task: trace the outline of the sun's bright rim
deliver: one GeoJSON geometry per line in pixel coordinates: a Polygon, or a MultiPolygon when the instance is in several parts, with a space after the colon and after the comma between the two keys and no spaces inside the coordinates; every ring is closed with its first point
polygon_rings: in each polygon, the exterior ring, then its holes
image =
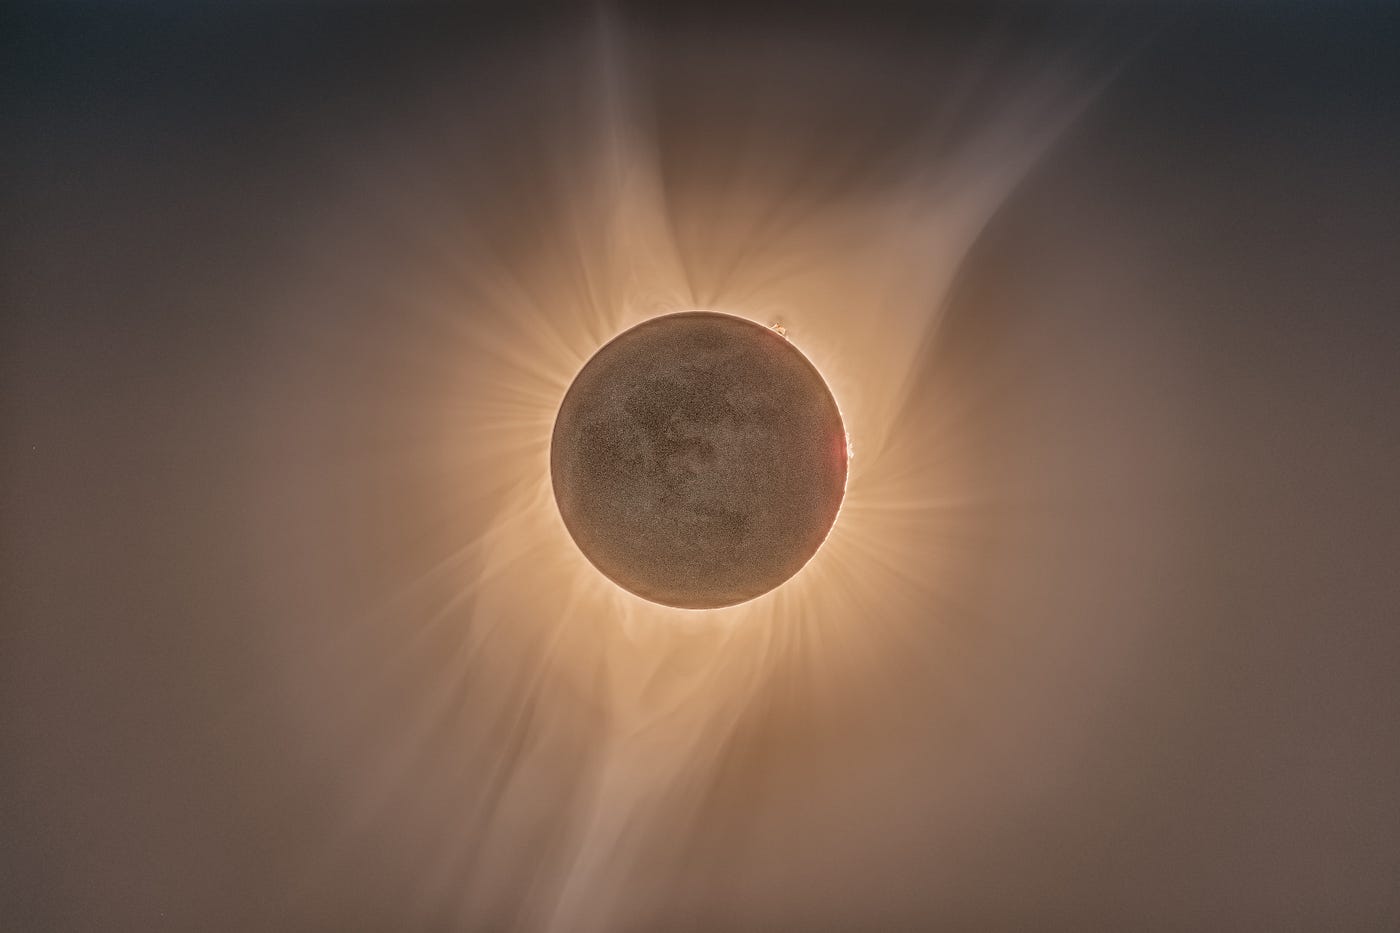
{"type": "MultiPolygon", "coordinates": [[[[584,365],[620,336],[645,323],[677,315],[696,313],[720,315],[765,327],[784,339],[818,376],[835,404],[845,437],[845,465],[841,498],[831,522],[816,548],[795,572],[772,588],[749,598],[723,606],[705,607],[679,607],[653,601],[627,590],[592,564],[573,541],[559,509],[557,498],[552,494],[553,476],[551,458],[552,441],[544,445],[545,475],[551,490],[550,501],[554,504],[553,515],[572,548],[588,567],[592,574],[606,581],[610,589],[641,606],[663,611],[696,614],[725,612],[749,606],[788,587],[801,576],[826,546],[839,524],[849,490],[853,444],[849,423],[833,385],[817,364],[792,341],[787,327],[774,324],[764,324],[751,318],[730,312],[701,309],[682,309],[662,313],[623,326],[610,335],[584,356],[584,365]]],[[[554,407],[554,416],[548,424],[551,436],[563,401],[578,374],[577,370],[564,384],[564,389],[554,407]]]]}

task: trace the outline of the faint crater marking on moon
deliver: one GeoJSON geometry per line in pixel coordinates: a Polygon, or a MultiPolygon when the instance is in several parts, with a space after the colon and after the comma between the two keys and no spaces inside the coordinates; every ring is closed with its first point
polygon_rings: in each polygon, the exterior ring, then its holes
{"type": "Polygon", "coordinates": [[[800,569],[820,546],[835,519],[843,496],[847,469],[845,430],[835,400],[814,366],[778,332],[748,320],[715,312],[685,312],[654,318],[628,330],[600,349],[578,374],[560,406],[551,441],[551,475],[556,500],[569,533],[592,564],[620,586],[651,601],[680,608],[716,608],[745,601],[777,587],[800,569]]]}

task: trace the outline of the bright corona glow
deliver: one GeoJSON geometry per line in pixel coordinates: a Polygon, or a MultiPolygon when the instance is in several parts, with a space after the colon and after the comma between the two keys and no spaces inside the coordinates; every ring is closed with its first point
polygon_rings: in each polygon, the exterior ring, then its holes
{"type": "MultiPolygon", "coordinates": [[[[483,144],[453,121],[458,97],[401,173],[397,137],[369,155],[353,189],[385,193],[365,217],[335,224],[347,233],[324,258],[332,268],[376,270],[386,261],[385,229],[417,231],[401,244],[406,287],[393,295],[395,328],[411,320],[426,393],[393,409],[395,426],[417,417],[432,480],[411,487],[456,546],[405,587],[404,601],[451,589],[408,630],[365,641],[401,645],[405,658],[444,627],[459,633],[423,721],[406,730],[411,742],[425,742],[467,688],[497,713],[505,735],[571,721],[580,709],[596,710],[606,734],[590,745],[600,760],[549,888],[549,916],[532,918],[540,929],[616,929],[608,911],[631,885],[635,832],[665,806],[668,819],[695,810],[739,722],[769,684],[819,682],[832,707],[883,679],[880,660],[917,631],[922,639],[941,623],[928,612],[964,568],[969,463],[956,444],[964,399],[919,385],[955,273],[990,216],[1084,98],[1076,85],[1038,74],[1023,94],[999,94],[981,124],[952,141],[933,138],[902,178],[845,169],[807,177],[784,152],[750,151],[731,177],[664,174],[646,106],[633,107],[613,32],[604,28],[595,94],[531,147],[569,155],[550,162],[550,178],[496,191],[489,182],[445,197],[460,172],[451,150],[483,144]],[[575,376],[607,342],[650,318],[699,308],[767,323],[820,372],[839,410],[847,463],[839,509],[812,557],[781,585],[735,606],[698,610],[671,608],[636,595],[600,574],[575,545],[555,503],[549,451],[556,415],[575,376]],[[513,238],[475,223],[476,215],[528,217],[528,234],[513,238]]],[[[464,813],[519,813],[530,826],[538,803],[528,780],[507,775],[497,783],[501,797],[463,803],[464,813]]],[[[327,308],[365,299],[346,278],[347,296],[319,296],[327,308]]],[[[461,738],[473,769],[491,738],[461,738]]],[[[445,871],[435,890],[451,893],[457,880],[445,871]]]]}

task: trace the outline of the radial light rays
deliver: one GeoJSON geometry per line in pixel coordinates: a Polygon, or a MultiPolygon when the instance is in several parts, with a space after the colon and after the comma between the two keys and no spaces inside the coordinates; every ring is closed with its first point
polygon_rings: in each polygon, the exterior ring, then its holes
{"type": "MultiPolygon", "coordinates": [[[[455,874],[486,863],[508,827],[522,833],[565,753],[591,756],[549,838],[539,843],[548,858],[496,861],[530,875],[542,898],[524,925],[574,931],[615,928],[633,859],[656,843],[654,817],[664,808],[672,827],[695,817],[743,714],[777,676],[813,680],[835,696],[847,679],[878,669],[879,644],[940,625],[917,608],[947,591],[968,489],[959,486],[957,440],[909,418],[910,393],[959,265],[986,221],[1084,98],[1082,82],[1055,69],[1024,70],[1014,85],[993,76],[997,61],[961,58],[929,74],[927,125],[897,135],[899,151],[868,151],[840,127],[786,126],[781,92],[756,91],[746,131],[723,139],[664,125],[656,90],[617,25],[604,25],[595,47],[555,49],[548,93],[578,104],[548,111],[556,120],[530,129],[542,157],[520,178],[460,180],[458,165],[484,144],[455,125],[452,92],[431,103],[418,137],[366,153],[348,181],[373,205],[347,227],[393,232],[402,260],[394,326],[423,332],[414,344],[438,407],[426,413],[386,396],[385,412],[428,421],[414,467],[441,485],[418,493],[441,504],[459,550],[423,567],[392,611],[373,614],[416,659],[455,625],[453,648],[435,657],[416,722],[404,724],[394,761],[362,787],[366,820],[431,742],[461,742],[449,774],[493,761],[488,787],[461,791],[460,830],[426,874],[424,898],[455,900],[463,917],[491,897],[484,874],[454,888],[455,874]],[[696,308],[787,327],[787,336],[818,368],[839,404],[853,446],[844,505],[825,543],[806,566],[778,589],[735,607],[697,612],[669,609],[631,595],[604,578],[576,550],[555,507],[549,483],[549,433],[564,393],[584,362],[612,337],[650,317],[696,308]],[[410,595],[450,576],[454,592],[433,607],[410,595]],[[600,732],[594,744],[568,734],[584,716],[600,732]],[[473,724],[452,733],[469,706],[473,724]]],[[[324,251],[343,264],[382,262],[383,239],[347,235],[344,249],[324,251]]],[[[387,689],[401,660],[391,654],[354,673],[368,690],[387,689]]],[[[838,44],[833,64],[795,55],[768,66],[796,80],[819,67],[843,67],[838,44]]],[[[853,69],[859,92],[879,93],[879,79],[853,69]]]]}

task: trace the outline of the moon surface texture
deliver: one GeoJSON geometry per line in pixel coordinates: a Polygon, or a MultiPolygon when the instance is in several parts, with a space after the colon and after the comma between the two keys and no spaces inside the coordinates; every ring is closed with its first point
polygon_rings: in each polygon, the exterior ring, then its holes
{"type": "Polygon", "coordinates": [[[678,608],[697,609],[725,607],[757,597],[786,581],[814,555],[831,528],[843,498],[847,468],[846,433],[836,401],[815,367],[777,331],[751,321],[716,312],[685,312],[653,318],[619,335],[590,358],[567,391],[555,422],[550,450],[553,490],[566,527],[588,560],[619,586],[650,601],[678,608]]]}

